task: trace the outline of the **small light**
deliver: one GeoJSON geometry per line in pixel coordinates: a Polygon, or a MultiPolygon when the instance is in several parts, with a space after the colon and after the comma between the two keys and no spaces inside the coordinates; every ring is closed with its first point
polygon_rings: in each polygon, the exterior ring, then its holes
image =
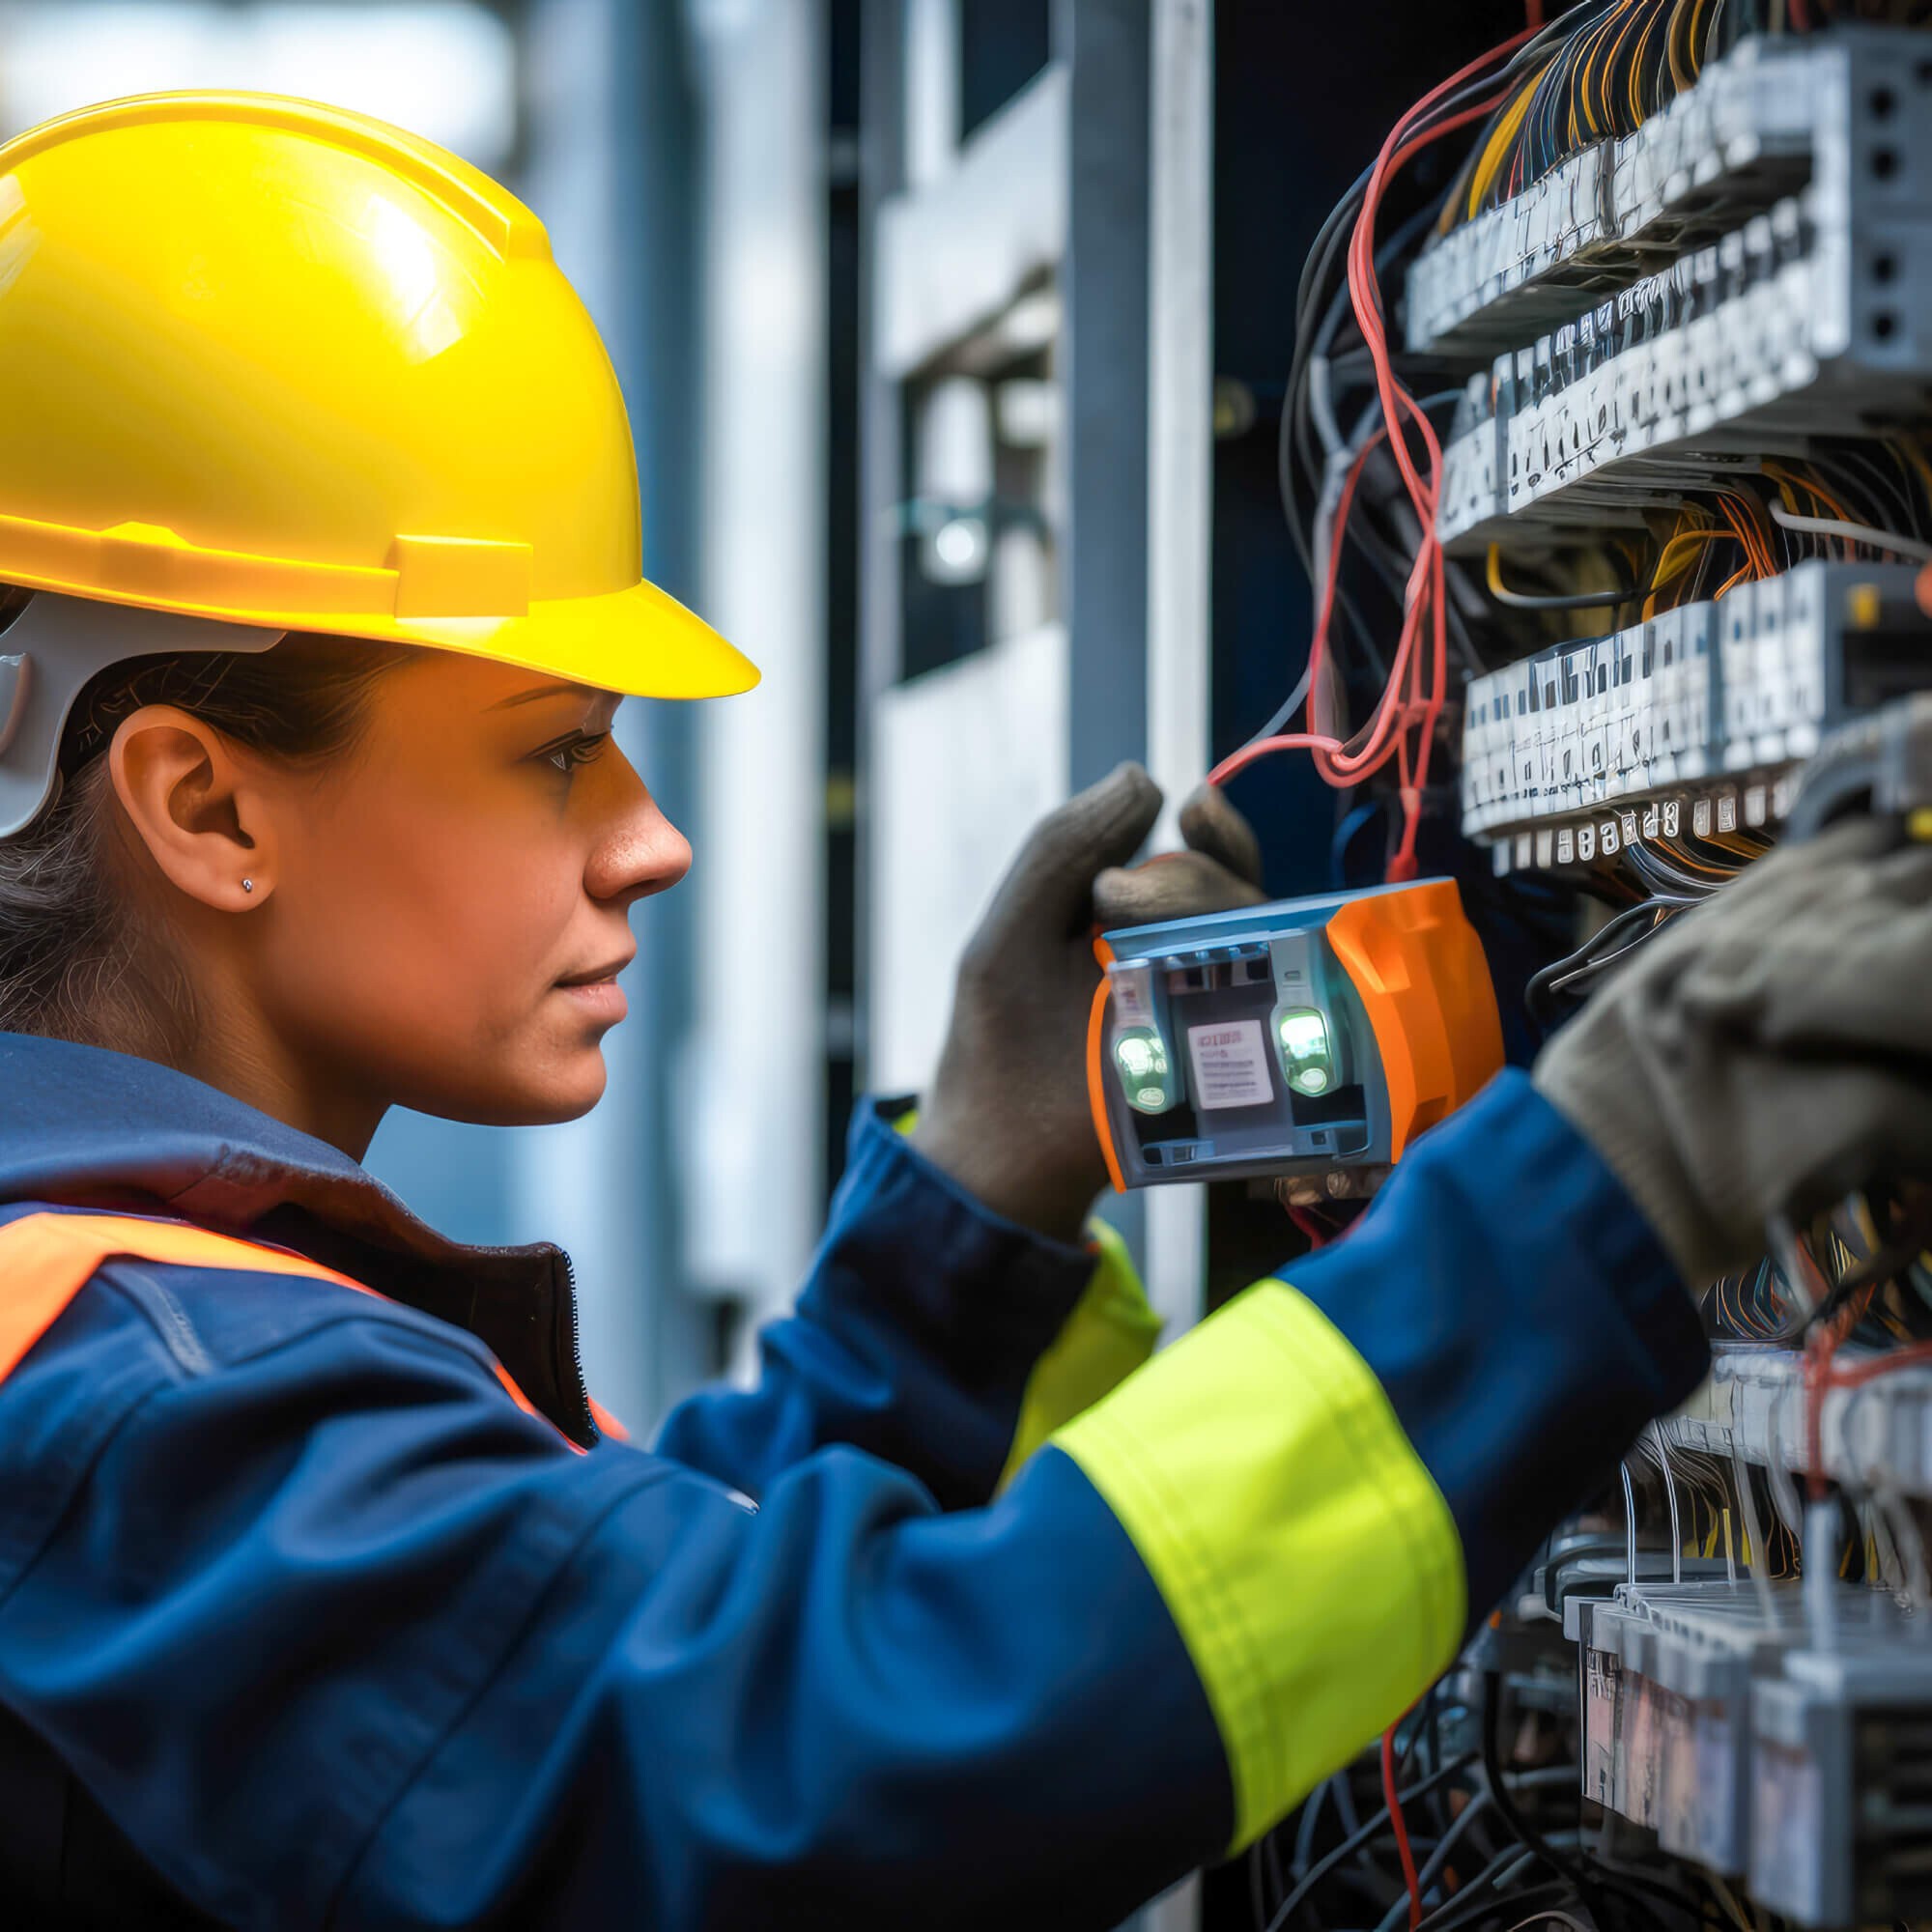
{"type": "Polygon", "coordinates": [[[979,516],[957,515],[947,518],[931,534],[926,551],[925,573],[931,581],[949,584],[961,584],[978,581],[986,573],[990,545],[987,524],[979,516]]]}
{"type": "Polygon", "coordinates": [[[1325,1019],[1319,1010],[1304,1008],[1282,1014],[1276,1026],[1282,1052],[1284,1075],[1293,1091],[1314,1097],[1329,1091],[1334,1079],[1333,1054],[1325,1019]]]}
{"type": "Polygon", "coordinates": [[[1138,1028],[1124,1031],[1116,1038],[1113,1051],[1126,1099],[1137,1112],[1151,1113],[1165,1111],[1173,1102],[1168,1083],[1170,1069],[1166,1046],[1159,1034],[1151,1029],[1138,1028]]]}

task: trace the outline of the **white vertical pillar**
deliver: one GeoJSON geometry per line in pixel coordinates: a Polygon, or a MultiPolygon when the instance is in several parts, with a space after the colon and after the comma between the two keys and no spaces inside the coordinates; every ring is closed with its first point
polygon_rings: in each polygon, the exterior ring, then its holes
{"type": "MultiPolygon", "coordinates": [[[[1148,767],[1169,795],[1163,829],[1172,838],[1174,808],[1208,769],[1208,742],[1212,442],[1212,63],[1210,0],[1155,0],[1151,103],[1148,743],[1148,767]]],[[[1191,1324],[1200,1315],[1205,1241],[1205,1192],[1198,1184],[1161,1186],[1148,1191],[1146,1255],[1150,1292],[1172,1335],[1191,1324]]]]}
{"type": "MultiPolygon", "coordinates": [[[[1212,50],[1210,0],[1154,0],[1151,21],[1150,322],[1149,410],[1148,766],[1168,796],[1162,830],[1172,840],[1174,809],[1207,771],[1209,750],[1212,462],[1212,50]]],[[[1206,1189],[1199,1184],[1174,1184],[1147,1190],[1144,1256],[1149,1293],[1171,1338],[1201,1319],[1206,1254],[1206,1189]]],[[[1199,1880],[1189,1878],[1140,1914],[1142,1932],[1189,1932],[1200,1923],[1199,1880]]]]}
{"type": "Polygon", "coordinates": [[[904,0],[904,150],[906,185],[916,189],[931,183],[953,168],[959,142],[960,105],[960,21],[958,0],[904,0]]]}
{"type": "Polygon", "coordinates": [[[824,609],[826,338],[825,26],[819,0],[692,0],[704,126],[701,429],[701,613],[759,664],[764,680],[754,693],[702,706],[698,743],[700,803],[695,825],[696,1033],[683,1071],[689,1263],[696,1284],[748,1296],[760,1316],[781,1305],[795,1288],[819,1229],[823,1096],[824,609]]]}

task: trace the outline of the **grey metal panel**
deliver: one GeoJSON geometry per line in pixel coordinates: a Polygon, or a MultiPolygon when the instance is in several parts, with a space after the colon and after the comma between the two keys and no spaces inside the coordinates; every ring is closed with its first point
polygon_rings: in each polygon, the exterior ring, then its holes
{"type": "MultiPolygon", "coordinates": [[[[899,386],[876,368],[872,301],[863,295],[860,304],[860,564],[859,760],[864,776],[874,770],[870,737],[876,700],[898,677],[901,656],[897,541],[893,509],[900,495],[901,425],[899,386]]],[[[864,0],[861,32],[860,241],[862,289],[869,288],[876,271],[875,237],[878,210],[904,183],[900,75],[903,59],[903,0],[864,0]]],[[[860,782],[855,826],[855,1007],[860,1019],[856,1077],[861,1088],[870,1085],[864,1030],[870,996],[867,982],[873,858],[867,783],[860,782]]]]}
{"type": "Polygon", "coordinates": [[[1054,0],[1053,52],[1070,67],[1068,248],[1062,283],[1066,315],[1063,357],[1066,392],[1068,513],[1063,565],[1071,646],[1071,782],[1077,789],[1105,775],[1120,759],[1145,757],[1147,745],[1147,600],[1150,244],[1151,0],[1054,0]]]}

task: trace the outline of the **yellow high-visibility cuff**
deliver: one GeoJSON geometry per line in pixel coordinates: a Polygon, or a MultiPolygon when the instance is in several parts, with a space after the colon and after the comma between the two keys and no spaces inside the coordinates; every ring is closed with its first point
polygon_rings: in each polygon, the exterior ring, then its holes
{"type": "Polygon", "coordinates": [[[1082,1295],[1052,1344],[1041,1353],[1025,1386],[1012,1444],[998,1487],[1003,1490],[1032,1454],[1057,1431],[1115,1388],[1151,1356],[1163,1322],[1149,1303],[1126,1245],[1117,1231],[1098,1220],[1089,1223],[1088,1238],[1096,1264],[1082,1295]]]}
{"type": "Polygon", "coordinates": [[[1272,1279],[1251,1289],[1056,1435],[1125,1528],[1160,1591],[1203,1684],[1227,1753],[1236,1804],[1235,1851],[1250,1843],[1399,1715],[1453,1659],[1465,1620],[1465,1584],[1460,1540],[1447,1503],[1408,1441],[1379,1382],[1344,1336],[1298,1291],[1272,1279]]]}

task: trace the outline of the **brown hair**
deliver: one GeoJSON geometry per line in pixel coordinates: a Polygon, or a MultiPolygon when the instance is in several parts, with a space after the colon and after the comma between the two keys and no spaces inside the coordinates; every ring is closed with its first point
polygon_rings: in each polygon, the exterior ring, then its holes
{"type": "MultiPolygon", "coordinates": [[[[129,659],[103,669],[81,690],[70,715],[59,751],[60,782],[46,808],[18,835],[0,841],[0,1028],[177,1059],[198,1028],[191,985],[180,963],[143,933],[116,884],[108,846],[114,803],[104,753],[121,720],[144,705],[166,704],[187,711],[249,750],[292,762],[323,759],[353,747],[364,722],[370,692],[379,679],[415,654],[408,647],[317,634],[291,634],[266,653],[166,654],[129,659]]],[[[27,595],[0,585],[0,632],[24,604],[27,595]]]]}

